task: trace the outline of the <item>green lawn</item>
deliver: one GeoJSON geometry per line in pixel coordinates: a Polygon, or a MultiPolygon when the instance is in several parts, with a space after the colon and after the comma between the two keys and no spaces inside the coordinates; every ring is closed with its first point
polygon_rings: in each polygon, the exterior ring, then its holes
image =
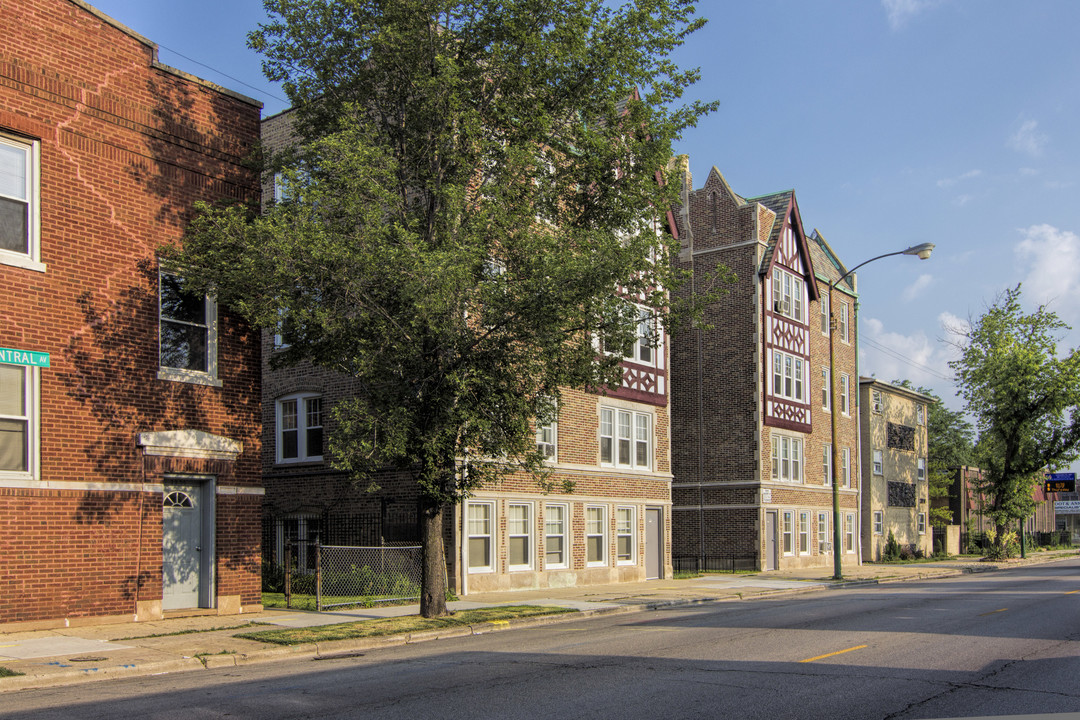
{"type": "MultiPolygon", "coordinates": [[[[419,598],[399,600],[393,596],[375,596],[353,595],[344,596],[336,595],[324,595],[321,600],[324,607],[331,605],[369,607],[380,605],[414,604],[419,602],[419,598]]],[[[293,593],[291,600],[292,609],[316,611],[316,595],[293,593]]],[[[262,597],[262,603],[265,608],[286,608],[285,593],[273,593],[263,592],[262,597]]]]}

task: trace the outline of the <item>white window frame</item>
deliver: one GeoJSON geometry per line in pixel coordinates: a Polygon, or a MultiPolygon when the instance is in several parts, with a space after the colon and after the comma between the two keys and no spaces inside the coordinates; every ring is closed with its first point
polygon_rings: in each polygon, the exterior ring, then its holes
{"type": "Polygon", "coordinates": [[[636,305],[638,320],[636,335],[632,356],[625,358],[637,364],[656,367],[660,350],[660,337],[657,326],[657,321],[652,310],[644,306],[636,305]]]}
{"type": "Polygon", "coordinates": [[[784,510],[782,513],[782,520],[781,529],[782,539],[781,548],[783,556],[792,556],[795,554],[794,535],[794,512],[790,510],[784,510]]]}
{"type": "Polygon", "coordinates": [[[873,533],[876,535],[883,535],[883,511],[878,510],[873,512],[873,533]]]}
{"type": "Polygon", "coordinates": [[[26,252],[0,249],[0,264],[41,272],[45,272],[47,267],[41,260],[40,229],[40,144],[38,140],[0,134],[0,144],[5,148],[14,149],[22,154],[24,159],[24,182],[21,191],[22,197],[4,194],[5,199],[27,204],[26,252]]]}
{"type": "Polygon", "coordinates": [[[919,535],[923,535],[926,534],[926,512],[920,512],[917,516],[917,530],[919,535]]]}
{"type": "Polygon", "coordinates": [[[570,512],[569,505],[560,503],[545,505],[544,532],[545,547],[544,564],[544,569],[568,569],[571,549],[569,529],[570,519],[570,512]],[[548,544],[551,538],[562,538],[561,560],[557,562],[550,562],[548,558],[551,552],[548,544]],[[553,527],[552,516],[555,508],[561,516],[557,527],[553,527]]]}
{"type": "Polygon", "coordinates": [[[804,284],[803,279],[783,268],[774,265],[772,280],[772,287],[773,309],[778,314],[799,322],[803,322],[803,306],[804,284]]]}
{"type": "Polygon", "coordinates": [[[877,449],[872,451],[872,469],[873,475],[879,476],[883,475],[883,450],[877,449]]]}
{"type": "Polygon", "coordinates": [[[881,390],[872,390],[871,395],[871,409],[874,414],[881,414],[883,411],[883,398],[881,390]]]}
{"type": "Polygon", "coordinates": [[[844,344],[850,344],[849,335],[848,310],[848,303],[844,302],[841,302],[840,313],[840,323],[841,339],[844,344]]]}
{"type": "Polygon", "coordinates": [[[517,571],[532,570],[534,566],[534,546],[533,519],[534,515],[532,503],[515,501],[507,504],[506,526],[507,530],[507,565],[509,572],[517,571]],[[513,563],[511,555],[516,540],[523,540],[525,547],[525,563],[513,563]],[[524,517],[523,521],[514,517],[514,508],[524,508],[524,517]]]}
{"type": "Polygon", "coordinates": [[[832,486],[832,443],[826,443],[823,447],[823,462],[824,480],[823,484],[826,486],[832,486]]]}
{"type": "Polygon", "coordinates": [[[536,439],[537,451],[541,453],[546,461],[553,462],[557,462],[558,454],[558,425],[557,421],[553,421],[545,425],[536,425],[536,439]]]}
{"type": "Polygon", "coordinates": [[[608,535],[607,506],[601,505],[586,505],[585,511],[586,567],[602,567],[608,565],[608,535]],[[589,555],[595,538],[600,538],[600,558],[596,560],[589,559],[589,555]],[[599,525],[593,516],[599,514],[599,525]]]}
{"type": "Polygon", "coordinates": [[[781,397],[799,402],[805,402],[805,371],[806,363],[804,358],[777,350],[773,350],[772,394],[777,397],[781,397]]]}
{"type": "Polygon", "coordinates": [[[828,337],[830,333],[830,319],[829,294],[823,294],[820,299],[821,317],[821,332],[823,336],[828,337]]]}
{"type": "Polygon", "coordinates": [[[0,419],[25,423],[25,430],[23,450],[25,454],[26,470],[0,470],[0,479],[25,481],[39,479],[40,457],[40,373],[38,368],[19,365],[0,364],[3,369],[13,368],[22,373],[22,414],[0,414],[0,419]]]}
{"type": "Polygon", "coordinates": [[[829,515],[824,512],[818,512],[817,515],[818,554],[826,554],[825,547],[830,543],[829,528],[829,515]]]}
{"type": "Polygon", "coordinates": [[[599,462],[600,466],[637,470],[651,470],[654,456],[653,414],[615,407],[601,406],[598,430],[599,440],[599,462]],[[607,441],[609,451],[605,454],[605,440],[607,441]],[[640,457],[643,449],[645,455],[644,460],[640,457]]]}
{"type": "Polygon", "coordinates": [[[325,423],[326,411],[324,399],[320,393],[300,392],[284,396],[275,400],[275,463],[280,464],[323,462],[327,436],[325,423]],[[317,455],[308,455],[308,431],[316,428],[322,429],[322,451],[317,455]],[[283,456],[284,441],[283,434],[287,431],[295,431],[297,435],[297,458],[287,458],[283,456]],[[296,428],[285,428],[285,417],[283,413],[283,405],[295,402],[296,414],[296,428]],[[320,400],[318,413],[319,425],[311,424],[311,412],[308,406],[309,400],[320,400]]]}
{"type": "Polygon", "coordinates": [[[831,385],[831,373],[829,368],[822,368],[821,372],[822,380],[822,409],[826,412],[831,413],[831,394],[832,390],[831,385]]]}
{"type": "Polygon", "coordinates": [[[809,554],[811,545],[810,534],[810,511],[799,511],[798,540],[798,554],[809,554]]]}
{"type": "Polygon", "coordinates": [[[159,269],[158,278],[158,325],[159,363],[158,378],[162,380],[198,384],[221,387],[222,383],[218,376],[218,317],[216,300],[211,294],[204,295],[204,323],[196,323],[164,317],[162,313],[162,290],[161,281],[164,276],[180,277],[178,274],[159,269]],[[195,327],[206,327],[206,370],[204,371],[173,367],[161,364],[162,350],[162,327],[164,322],[168,322],[195,327]]]}
{"type": "Polygon", "coordinates": [[[495,543],[495,530],[496,523],[494,502],[486,501],[477,502],[471,501],[466,504],[466,538],[467,572],[472,573],[494,573],[497,554],[495,543]],[[487,564],[473,564],[475,559],[472,549],[472,539],[487,540],[487,564]],[[473,517],[472,512],[483,507],[486,511],[486,517],[473,517]],[[486,523],[486,532],[478,531],[484,529],[475,523],[486,523]]]}
{"type": "Polygon", "coordinates": [[[780,433],[774,431],[771,436],[771,455],[772,479],[776,481],[798,483],[803,483],[805,462],[804,445],[803,438],[780,433]]]}
{"type": "Polygon", "coordinates": [[[850,459],[851,457],[850,448],[845,447],[841,449],[841,465],[842,487],[847,488],[851,488],[851,464],[850,459]]]}
{"type": "Polygon", "coordinates": [[[616,565],[633,565],[637,563],[636,540],[636,512],[634,506],[616,506],[615,511],[616,557],[616,565]],[[628,553],[624,558],[622,550],[622,543],[623,539],[628,539],[628,553]],[[630,515],[626,521],[623,517],[624,513],[630,515]]]}
{"type": "Polygon", "coordinates": [[[921,404],[917,404],[916,407],[917,424],[921,426],[926,424],[926,417],[925,406],[921,404]]]}
{"type": "Polygon", "coordinates": [[[849,375],[842,373],[840,377],[840,389],[841,411],[843,415],[850,416],[851,405],[850,404],[850,379],[849,375]]]}
{"type": "Polygon", "coordinates": [[[845,515],[845,529],[844,542],[845,544],[844,553],[855,553],[855,544],[854,540],[855,532],[855,516],[852,512],[845,515]]]}
{"type": "Polygon", "coordinates": [[[921,483],[927,481],[927,462],[926,458],[917,458],[917,481],[921,483]]]}

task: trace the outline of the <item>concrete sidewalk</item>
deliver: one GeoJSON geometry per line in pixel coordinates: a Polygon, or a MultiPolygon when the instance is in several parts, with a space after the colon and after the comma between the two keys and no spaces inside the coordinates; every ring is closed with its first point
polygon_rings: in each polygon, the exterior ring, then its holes
{"type": "Polygon", "coordinates": [[[833,583],[830,570],[821,568],[740,575],[712,574],[685,580],[660,580],[625,584],[478,594],[450,604],[452,611],[515,604],[546,605],[574,608],[578,613],[393,636],[293,646],[277,646],[235,637],[236,633],[251,629],[253,623],[283,627],[305,627],[418,614],[418,605],[312,612],[277,609],[239,616],[198,616],[132,624],[91,625],[75,628],[0,634],[0,666],[24,675],[0,678],[0,692],[72,684],[116,677],[149,675],[229,666],[289,658],[308,658],[362,651],[368,649],[576,619],[600,613],[625,612],[704,602],[756,599],[877,583],[947,577],[1078,557],[1077,551],[1032,553],[1027,560],[998,563],[947,561],[907,565],[868,565],[845,567],[845,581],[833,583]]]}

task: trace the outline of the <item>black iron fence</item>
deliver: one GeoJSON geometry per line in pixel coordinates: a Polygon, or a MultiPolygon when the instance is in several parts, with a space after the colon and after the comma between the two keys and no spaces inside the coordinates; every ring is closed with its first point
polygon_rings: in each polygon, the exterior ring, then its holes
{"type": "Polygon", "coordinates": [[[719,572],[757,571],[757,556],[752,554],[727,553],[723,554],[700,556],[673,556],[673,568],[676,573],[695,573],[719,572]]]}

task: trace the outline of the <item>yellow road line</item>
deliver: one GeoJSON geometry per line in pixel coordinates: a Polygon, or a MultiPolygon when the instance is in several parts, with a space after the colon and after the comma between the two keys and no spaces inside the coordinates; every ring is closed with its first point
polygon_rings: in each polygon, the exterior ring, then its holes
{"type": "Polygon", "coordinates": [[[497,625],[508,625],[510,624],[508,620],[492,620],[494,621],[490,621],[489,620],[490,624],[497,625]]]}
{"type": "Polygon", "coordinates": [[[1080,593],[1080,590],[1073,590],[1075,591],[1070,591],[1065,593],[1066,595],[1080,593]]]}
{"type": "Polygon", "coordinates": [[[801,663],[806,663],[850,652],[855,650],[867,648],[869,645],[860,645],[854,647],[817,656],[799,661],[801,663]]]}
{"type": "Polygon", "coordinates": [[[979,615],[980,617],[1007,611],[1008,608],[1003,608],[996,610],[985,613],[983,613],[979,615]]]}

